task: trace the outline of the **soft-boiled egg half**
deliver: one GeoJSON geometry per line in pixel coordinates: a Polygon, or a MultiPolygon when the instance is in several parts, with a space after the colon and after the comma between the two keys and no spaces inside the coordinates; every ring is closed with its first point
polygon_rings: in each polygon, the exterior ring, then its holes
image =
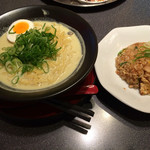
{"type": "Polygon", "coordinates": [[[10,42],[14,43],[18,35],[21,34],[25,33],[27,30],[34,28],[34,25],[32,21],[25,19],[22,19],[18,20],[12,23],[9,28],[7,32],[7,38],[10,42]]]}

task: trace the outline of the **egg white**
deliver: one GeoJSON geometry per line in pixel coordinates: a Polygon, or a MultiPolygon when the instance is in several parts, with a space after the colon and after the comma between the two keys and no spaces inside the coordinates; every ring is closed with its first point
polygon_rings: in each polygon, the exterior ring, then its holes
{"type": "MultiPolygon", "coordinates": [[[[18,23],[20,22],[24,22],[28,23],[29,27],[28,30],[32,29],[33,27],[34,29],[34,25],[32,21],[25,19],[21,19],[17,20],[10,25],[7,32],[7,38],[10,42],[14,43],[16,39],[17,35],[20,35],[16,33],[10,34],[9,32],[13,26],[14,26],[18,23]]],[[[13,32],[13,31],[12,30],[12,32],[13,32]]],[[[24,33],[25,33],[25,32],[24,31],[24,33]]],[[[23,34],[23,33],[22,32],[22,34],[23,34]]]]}

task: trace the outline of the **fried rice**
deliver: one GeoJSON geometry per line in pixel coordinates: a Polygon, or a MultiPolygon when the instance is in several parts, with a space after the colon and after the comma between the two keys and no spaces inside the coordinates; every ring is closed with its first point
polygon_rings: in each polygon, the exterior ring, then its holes
{"type": "Polygon", "coordinates": [[[138,43],[135,43],[120,51],[117,56],[115,61],[116,65],[116,72],[121,78],[122,79],[127,82],[130,88],[134,88],[139,89],[139,93],[142,95],[146,95],[150,94],[150,42],[142,42],[138,43]]]}

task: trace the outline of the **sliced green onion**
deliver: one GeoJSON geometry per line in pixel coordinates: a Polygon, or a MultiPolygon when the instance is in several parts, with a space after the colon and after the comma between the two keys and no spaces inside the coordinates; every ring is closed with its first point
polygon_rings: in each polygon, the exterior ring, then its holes
{"type": "Polygon", "coordinates": [[[145,52],[144,57],[150,58],[150,53],[146,53],[145,52]]]}
{"type": "Polygon", "coordinates": [[[9,54],[6,52],[4,52],[0,54],[0,60],[1,60],[4,65],[10,58],[9,54]]]}
{"type": "Polygon", "coordinates": [[[52,26],[54,30],[54,36],[56,36],[56,29],[52,24],[52,26]]]}
{"type": "Polygon", "coordinates": [[[45,27],[46,23],[44,23],[43,27],[42,25],[42,31],[45,27]]]}
{"type": "Polygon", "coordinates": [[[118,52],[118,56],[121,55],[126,48],[124,49],[122,49],[122,50],[118,52]]]}
{"type": "Polygon", "coordinates": [[[46,32],[50,30],[50,27],[46,27],[44,32],[46,32]]]}
{"type": "Polygon", "coordinates": [[[8,73],[12,74],[16,73],[17,68],[11,61],[7,61],[5,64],[5,68],[8,73]]]}
{"type": "Polygon", "coordinates": [[[8,46],[7,51],[9,55],[14,55],[16,50],[14,47],[9,47],[8,46]]]}
{"type": "Polygon", "coordinates": [[[22,67],[23,65],[21,61],[17,58],[14,58],[12,61],[13,64],[18,68],[22,67]]]}
{"type": "Polygon", "coordinates": [[[121,67],[123,65],[129,62],[126,61],[121,63],[120,64],[121,67]]]}
{"type": "Polygon", "coordinates": [[[144,47],[149,48],[150,48],[150,41],[145,43],[144,42],[144,47]]]}
{"type": "Polygon", "coordinates": [[[43,61],[41,68],[44,72],[44,73],[48,73],[49,71],[49,66],[47,62],[48,61],[43,61]]]}
{"type": "Polygon", "coordinates": [[[26,72],[31,72],[34,68],[34,66],[30,64],[24,64],[22,68],[22,75],[26,72]]]}
{"type": "Polygon", "coordinates": [[[135,46],[134,50],[137,50],[138,48],[139,47],[135,46]]]}
{"type": "Polygon", "coordinates": [[[22,45],[18,47],[17,50],[19,52],[20,52],[24,49],[24,45],[22,45]]]}
{"type": "Polygon", "coordinates": [[[12,84],[17,84],[19,80],[19,75],[16,75],[11,81],[12,84]]]}
{"type": "Polygon", "coordinates": [[[12,28],[7,32],[10,34],[15,34],[17,32],[12,32],[12,30],[14,27],[13,25],[12,28]]]}
{"type": "Polygon", "coordinates": [[[147,50],[142,51],[142,53],[150,53],[150,49],[145,49],[147,50]]]}
{"type": "Polygon", "coordinates": [[[150,49],[146,49],[146,50],[140,52],[135,55],[135,59],[132,61],[135,61],[141,58],[148,57],[146,58],[150,58],[150,49]]]}
{"type": "Polygon", "coordinates": [[[141,56],[137,57],[133,60],[134,62],[139,59],[142,58],[144,58],[144,56],[141,56]]]}
{"type": "Polygon", "coordinates": [[[4,65],[3,64],[2,60],[0,60],[0,69],[2,69],[4,65]]]}

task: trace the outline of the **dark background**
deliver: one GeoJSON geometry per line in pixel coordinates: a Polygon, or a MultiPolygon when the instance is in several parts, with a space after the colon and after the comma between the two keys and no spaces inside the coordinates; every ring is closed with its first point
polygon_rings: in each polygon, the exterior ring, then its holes
{"type": "MultiPolygon", "coordinates": [[[[0,149],[3,150],[69,150],[139,150],[145,150],[150,149],[150,115],[135,110],[129,107],[122,103],[105,91],[101,85],[97,82],[99,89],[99,93],[91,98],[92,108],[95,112],[95,114],[90,123],[91,123],[92,127],[86,135],[79,132],[71,128],[62,121],[54,123],[41,124],[40,126],[21,126],[14,124],[4,117],[0,116],[0,149]]],[[[98,42],[110,31],[114,28],[119,27],[131,26],[140,25],[149,25],[150,21],[150,0],[119,0],[113,3],[106,5],[95,7],[74,7],[60,4],[53,2],[50,0],[0,0],[0,15],[10,10],[25,6],[36,5],[57,5],[71,10],[75,12],[85,19],[92,27],[96,34],[98,42]]]]}

